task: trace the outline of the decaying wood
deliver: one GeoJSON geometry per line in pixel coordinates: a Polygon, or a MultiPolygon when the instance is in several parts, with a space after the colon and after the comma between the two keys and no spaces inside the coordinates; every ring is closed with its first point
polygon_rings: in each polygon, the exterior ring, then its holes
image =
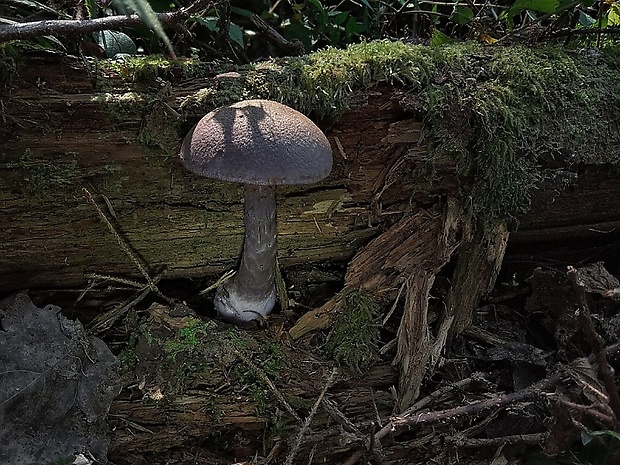
{"type": "Polygon", "coordinates": [[[450,290],[444,319],[454,318],[454,321],[450,324],[448,337],[459,334],[471,324],[473,313],[481,298],[487,296],[493,289],[502,264],[508,241],[509,234],[505,223],[498,221],[495,225],[486,228],[478,227],[473,233],[460,247],[455,270],[452,277],[450,290]]]}
{"type": "MultiPolygon", "coordinates": [[[[433,351],[433,341],[428,324],[428,302],[435,277],[443,266],[447,263],[460,243],[463,229],[463,217],[460,205],[452,200],[436,220],[437,228],[429,239],[421,248],[428,246],[428,255],[422,260],[417,260],[408,253],[409,261],[415,264],[411,269],[407,282],[405,307],[398,331],[397,353],[393,363],[399,366],[400,370],[397,408],[400,413],[405,410],[418,398],[420,386],[429,366],[433,351]]],[[[435,344],[443,347],[447,330],[439,330],[435,344]]],[[[419,231],[413,236],[418,237],[419,231]]]]}
{"type": "MultiPolygon", "coordinates": [[[[445,263],[442,249],[443,241],[450,241],[444,245],[452,251],[456,244],[454,236],[462,226],[460,219],[451,217],[455,207],[445,209],[451,213],[444,214],[436,210],[424,210],[404,218],[385,232],[374,239],[353,258],[345,276],[345,290],[341,295],[346,293],[346,289],[363,289],[386,301],[393,301],[403,282],[419,269],[436,272],[445,263]],[[448,239],[442,234],[442,224],[451,235],[448,239]]],[[[319,308],[304,314],[290,331],[291,336],[296,339],[311,331],[328,327],[336,316],[341,303],[339,295],[319,308]]]]}
{"type": "MultiPolygon", "coordinates": [[[[177,120],[182,99],[209,84],[210,80],[172,76],[156,100],[148,101],[112,72],[103,77],[76,59],[51,53],[30,56],[9,88],[0,89],[2,150],[0,156],[2,179],[0,186],[0,291],[41,287],[84,287],[86,272],[138,276],[133,265],[101,224],[81,193],[83,187],[105,200],[120,232],[137,251],[152,272],[167,267],[166,278],[217,276],[235,266],[243,238],[241,187],[187,175],[175,156],[184,134],[201,115],[190,115],[179,131],[166,129],[170,118],[177,120]]],[[[285,270],[293,265],[348,260],[368,241],[385,231],[405,213],[430,206],[441,198],[466,188],[467,179],[458,179],[452,159],[432,159],[432,172],[422,168],[429,165],[429,157],[421,137],[421,121],[400,104],[404,94],[397,87],[382,86],[356,91],[350,101],[350,109],[335,123],[319,122],[334,147],[334,173],[320,185],[297,189],[280,189],[278,196],[279,256],[285,270]]],[[[620,188],[612,171],[606,167],[576,166],[564,168],[580,174],[566,190],[548,182],[534,198],[531,212],[520,218],[519,230],[511,236],[515,244],[555,241],[613,239],[619,235],[620,204],[616,201],[620,188]]]]}

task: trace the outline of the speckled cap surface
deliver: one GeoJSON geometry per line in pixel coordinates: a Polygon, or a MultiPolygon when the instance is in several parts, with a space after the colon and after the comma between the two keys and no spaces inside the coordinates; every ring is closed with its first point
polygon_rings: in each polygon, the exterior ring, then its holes
{"type": "Polygon", "coordinates": [[[296,110],[277,102],[266,100],[246,100],[214,110],[202,118],[186,137],[181,149],[181,161],[188,170],[199,175],[234,182],[262,185],[305,184],[317,182],[328,176],[332,166],[332,150],[327,138],[311,120],[296,110]]]}

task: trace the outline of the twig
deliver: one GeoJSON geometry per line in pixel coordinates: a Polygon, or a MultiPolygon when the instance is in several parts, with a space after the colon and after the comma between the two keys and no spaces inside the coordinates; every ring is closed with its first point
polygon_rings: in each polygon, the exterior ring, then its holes
{"type": "Polygon", "coordinates": [[[389,424],[388,424],[377,433],[378,440],[390,433],[396,434],[416,428],[426,427],[440,423],[452,422],[463,416],[476,415],[492,409],[512,404],[516,402],[540,396],[542,392],[559,382],[563,374],[559,372],[550,377],[523,390],[509,394],[497,396],[486,400],[462,406],[444,410],[417,414],[401,415],[393,417],[389,424]]]}
{"type": "Polygon", "coordinates": [[[93,280],[106,280],[116,282],[130,286],[135,288],[140,289],[144,288],[144,283],[130,279],[126,278],[109,275],[94,273],[88,273],[84,276],[88,279],[93,280]]]}
{"type": "Polygon", "coordinates": [[[507,445],[539,444],[545,441],[548,436],[548,432],[543,433],[537,433],[517,435],[513,435],[494,438],[466,438],[459,435],[455,437],[446,439],[447,441],[457,446],[474,448],[481,447],[499,447],[507,445]]]}
{"type": "Polygon", "coordinates": [[[234,276],[235,272],[235,270],[229,270],[220,277],[216,282],[204,289],[199,292],[199,295],[203,295],[217,288],[221,285],[228,281],[228,280],[234,276]]]}
{"type": "MultiPolygon", "coordinates": [[[[150,287],[148,285],[142,287],[139,294],[129,300],[124,302],[105,313],[94,318],[89,326],[88,331],[93,334],[97,334],[107,330],[113,325],[116,320],[143,300],[151,291],[150,287]]],[[[164,271],[154,278],[154,283],[158,283],[164,275],[164,271]]]]}
{"type": "Polygon", "coordinates": [[[606,415],[606,414],[595,409],[591,406],[579,404],[560,398],[558,402],[569,409],[571,409],[590,416],[595,418],[604,423],[608,426],[614,426],[615,420],[612,416],[606,415]]]}
{"type": "Polygon", "coordinates": [[[480,374],[476,374],[473,376],[445,386],[436,390],[425,397],[419,400],[415,403],[401,415],[410,415],[417,411],[418,411],[433,401],[443,396],[451,391],[462,388],[470,384],[475,381],[478,377],[483,376],[480,374]]]}
{"type": "Polygon", "coordinates": [[[363,440],[364,439],[364,435],[361,430],[346,417],[342,411],[338,408],[336,403],[332,400],[328,398],[324,398],[322,401],[324,409],[332,419],[342,426],[342,427],[346,432],[354,434],[359,438],[363,440]]]}
{"type": "Polygon", "coordinates": [[[609,34],[611,35],[616,34],[620,34],[620,26],[611,26],[603,29],[593,28],[587,28],[573,29],[567,28],[556,31],[549,34],[549,37],[556,37],[578,35],[596,35],[609,34]]]}
{"type": "Polygon", "coordinates": [[[567,272],[568,278],[576,297],[578,306],[577,316],[581,324],[582,329],[589,343],[594,355],[606,388],[609,399],[609,404],[616,418],[616,422],[620,422],[620,397],[614,376],[614,371],[606,357],[604,350],[602,339],[596,331],[593,324],[587,300],[584,286],[578,281],[577,270],[570,265],[567,272]]]}
{"type": "Polygon", "coordinates": [[[274,29],[269,24],[256,14],[251,14],[250,20],[258,30],[262,32],[270,43],[283,50],[289,55],[294,56],[304,55],[306,53],[304,45],[298,40],[292,40],[290,41],[286,39],[274,29]]]}
{"type": "Polygon", "coordinates": [[[285,465],[292,465],[294,459],[298,451],[304,436],[310,426],[319,406],[323,400],[327,391],[334,381],[338,372],[334,367],[324,387],[299,432],[295,442],[285,462],[285,465]]]}
{"type": "Polygon", "coordinates": [[[173,299],[171,299],[163,294],[159,289],[147,271],[144,264],[140,261],[127,242],[116,230],[116,229],[105,213],[99,206],[91,193],[84,187],[82,191],[84,195],[94,207],[102,221],[105,223],[109,230],[116,239],[118,244],[136,266],[140,272],[145,278],[150,289],[152,291],[169,303],[174,303],[173,299]]]}

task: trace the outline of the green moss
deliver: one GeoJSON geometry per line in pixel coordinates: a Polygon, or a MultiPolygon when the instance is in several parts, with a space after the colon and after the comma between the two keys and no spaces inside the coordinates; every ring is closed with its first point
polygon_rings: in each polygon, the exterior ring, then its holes
{"type": "Polygon", "coordinates": [[[361,290],[353,290],[347,292],[342,298],[342,308],[330,333],[325,348],[327,355],[339,364],[360,372],[369,368],[376,359],[375,351],[379,337],[379,327],[378,323],[381,307],[369,293],[361,290]]]}
{"type": "Polygon", "coordinates": [[[174,363],[178,354],[183,353],[187,358],[198,354],[202,354],[201,346],[207,339],[209,332],[213,329],[211,324],[198,319],[191,319],[188,324],[177,331],[172,338],[166,340],[165,345],[166,356],[174,363]]]}
{"type": "Polygon", "coordinates": [[[430,161],[446,155],[454,158],[463,181],[461,196],[471,216],[487,224],[499,219],[511,219],[529,207],[530,197],[541,176],[540,163],[562,159],[561,165],[580,162],[618,164],[620,157],[620,89],[618,48],[605,49],[595,58],[550,47],[535,49],[522,46],[498,47],[468,43],[437,47],[415,46],[398,42],[377,41],[353,45],[344,50],[329,48],[304,57],[272,60],[249,65],[240,70],[244,88],[220,97],[217,87],[210,87],[186,99],[181,110],[191,109],[191,115],[203,114],[220,105],[243,98],[267,98],[279,101],[320,119],[337,119],[346,109],[353,90],[383,83],[401,86],[415,103],[410,110],[424,121],[424,137],[431,153],[430,161]]]}
{"type": "Polygon", "coordinates": [[[173,77],[181,77],[186,78],[203,76],[212,71],[213,66],[195,59],[188,58],[184,58],[173,60],[168,59],[161,55],[149,55],[145,56],[122,56],[115,58],[97,61],[97,67],[108,73],[116,73],[125,81],[131,83],[134,88],[137,86],[142,90],[155,90],[169,79],[173,77]]]}
{"type": "Polygon", "coordinates": [[[19,161],[6,163],[0,166],[0,168],[20,170],[20,183],[26,190],[30,194],[38,198],[42,198],[55,189],[76,185],[83,175],[75,159],[68,161],[63,160],[59,157],[54,159],[48,158],[38,159],[32,158],[32,153],[30,149],[26,149],[19,161]]]}

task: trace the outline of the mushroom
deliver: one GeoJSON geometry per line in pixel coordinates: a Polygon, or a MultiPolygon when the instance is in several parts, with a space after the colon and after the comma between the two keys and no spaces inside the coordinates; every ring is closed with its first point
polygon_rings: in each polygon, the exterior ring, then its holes
{"type": "Polygon", "coordinates": [[[227,181],[243,183],[245,187],[245,236],[240,266],[234,277],[220,286],[216,292],[214,304],[222,318],[233,323],[246,322],[266,316],[273,310],[276,298],[275,280],[276,264],[276,215],[275,186],[315,183],[327,177],[332,168],[332,151],[327,138],[313,122],[301,113],[277,102],[266,100],[247,100],[216,109],[203,117],[185,138],[180,155],[185,168],[198,175],[227,181]]]}

